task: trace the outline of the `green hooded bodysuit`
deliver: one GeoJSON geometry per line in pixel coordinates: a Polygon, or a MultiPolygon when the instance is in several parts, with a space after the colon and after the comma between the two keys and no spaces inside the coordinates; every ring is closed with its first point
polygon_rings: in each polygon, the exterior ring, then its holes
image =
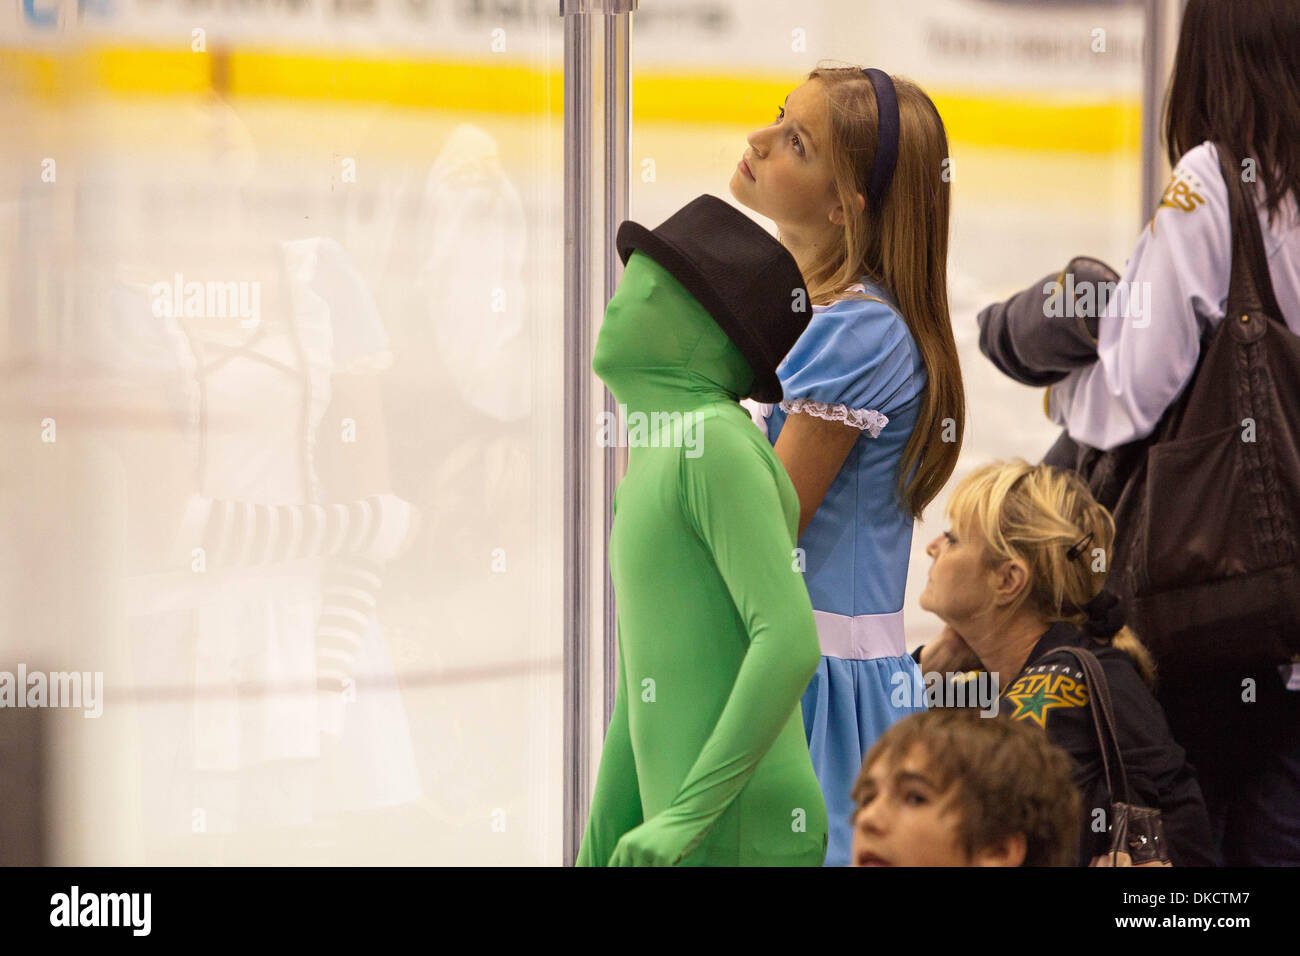
{"type": "Polygon", "coordinates": [[[591,364],[628,415],[629,467],[615,494],[609,559],[618,612],[618,675],[615,708],[605,739],[592,804],[576,865],[821,865],[828,835],[825,807],[807,748],[799,702],[821,658],[811,603],[794,552],[800,508],[794,487],[770,445],[738,402],[754,380],[751,366],[710,314],[664,267],[644,253],[634,251],[606,312],[591,364]],[[683,413],[675,424],[649,413],[683,413]]]}

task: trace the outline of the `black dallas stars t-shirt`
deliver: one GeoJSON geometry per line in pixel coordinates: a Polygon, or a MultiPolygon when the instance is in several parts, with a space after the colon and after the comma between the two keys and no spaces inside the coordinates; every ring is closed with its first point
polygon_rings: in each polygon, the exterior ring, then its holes
{"type": "Polygon", "coordinates": [[[1096,809],[1101,809],[1108,824],[1111,801],[1090,706],[1091,693],[1074,657],[1060,648],[1067,646],[1085,647],[1099,659],[1109,685],[1129,789],[1129,802],[1161,809],[1169,855],[1174,866],[1213,865],[1209,823],[1199,785],[1183,750],[1173,738],[1162,710],[1128,655],[1120,650],[1097,642],[1066,622],[1055,622],[1040,638],[1018,676],[1000,693],[1000,712],[1015,720],[1028,720],[1045,731],[1052,742],[1069,752],[1075,766],[1074,781],[1083,799],[1079,865],[1110,849],[1109,833],[1095,831],[1096,809]]]}

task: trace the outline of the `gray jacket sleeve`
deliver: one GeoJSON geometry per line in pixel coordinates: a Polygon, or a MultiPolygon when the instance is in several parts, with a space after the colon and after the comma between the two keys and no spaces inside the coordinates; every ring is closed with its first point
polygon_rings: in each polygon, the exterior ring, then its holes
{"type": "Polygon", "coordinates": [[[1017,381],[1032,386],[1045,386],[1060,381],[1072,370],[1096,362],[1098,318],[1120,275],[1103,262],[1087,257],[1075,257],[1059,275],[1050,275],[1005,301],[988,306],[978,314],[980,349],[1000,371],[1017,381]]]}

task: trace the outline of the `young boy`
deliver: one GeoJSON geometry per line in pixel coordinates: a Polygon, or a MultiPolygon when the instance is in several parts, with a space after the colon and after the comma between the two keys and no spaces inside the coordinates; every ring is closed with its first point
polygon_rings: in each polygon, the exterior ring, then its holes
{"type": "Polygon", "coordinates": [[[939,709],[908,717],[890,727],[869,751],[852,793],[856,806],[850,866],[1069,866],[1075,863],[1081,802],[1071,780],[1070,758],[1033,727],[1001,717],[982,718],[975,711],[939,709]]]}

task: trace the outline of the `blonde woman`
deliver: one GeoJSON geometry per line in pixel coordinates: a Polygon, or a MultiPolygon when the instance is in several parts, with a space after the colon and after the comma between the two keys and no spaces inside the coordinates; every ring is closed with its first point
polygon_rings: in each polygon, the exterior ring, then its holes
{"type": "Polygon", "coordinates": [[[1150,689],[1155,673],[1143,646],[1122,621],[1120,610],[1102,590],[1114,529],[1110,514],[1094,500],[1082,480],[1073,472],[1016,460],[983,465],[957,484],[946,507],[952,525],[926,547],[933,563],[919,603],[948,625],[940,639],[920,651],[922,670],[948,666],[970,655],[998,681],[1001,713],[1034,723],[1074,758],[1076,783],[1083,797],[1084,821],[1079,840],[1079,862],[1084,865],[1109,849],[1109,835],[1095,824],[1109,818],[1111,802],[1090,709],[1091,692],[1067,646],[1088,648],[1098,657],[1110,687],[1131,802],[1161,809],[1170,859],[1176,865],[1214,865],[1209,823],[1199,784],[1150,689]]]}

